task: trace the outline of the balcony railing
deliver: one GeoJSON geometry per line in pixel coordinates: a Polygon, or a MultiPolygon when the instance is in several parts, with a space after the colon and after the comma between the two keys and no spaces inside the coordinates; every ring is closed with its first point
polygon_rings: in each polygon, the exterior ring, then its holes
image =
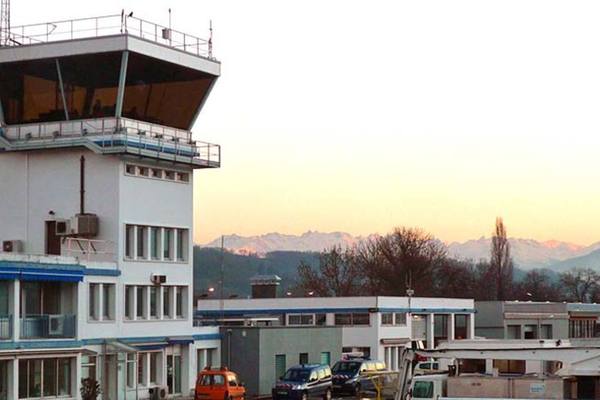
{"type": "Polygon", "coordinates": [[[76,332],[76,315],[58,314],[43,314],[41,315],[28,315],[21,318],[21,339],[59,338],[75,338],[76,332]]]}
{"type": "Polygon", "coordinates": [[[116,247],[114,241],[103,240],[83,239],[85,238],[68,237],[63,245],[62,250],[63,255],[70,257],[75,257],[79,260],[101,262],[114,262],[116,259],[116,247]]]}
{"type": "Polygon", "coordinates": [[[9,45],[14,46],[96,37],[123,34],[127,34],[151,41],[206,58],[212,59],[212,39],[204,39],[175,30],[165,26],[123,14],[115,14],[96,17],[57,21],[11,27],[9,37],[9,45]]]}
{"type": "Polygon", "coordinates": [[[220,145],[192,140],[190,131],[171,128],[124,118],[108,117],[95,119],[14,125],[0,129],[0,139],[4,138],[15,148],[66,146],[71,142],[80,144],[83,140],[108,152],[122,149],[127,152],[149,157],[155,157],[175,161],[189,162],[200,167],[219,167],[221,155],[220,145]]]}

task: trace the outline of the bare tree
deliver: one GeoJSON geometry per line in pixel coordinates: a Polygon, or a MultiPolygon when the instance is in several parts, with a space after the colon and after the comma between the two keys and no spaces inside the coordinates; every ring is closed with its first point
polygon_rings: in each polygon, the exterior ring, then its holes
{"type": "Polygon", "coordinates": [[[555,283],[553,283],[549,275],[543,270],[533,269],[535,270],[528,271],[522,281],[516,284],[515,297],[521,300],[544,301],[562,301],[561,288],[555,283]]]}
{"type": "Polygon", "coordinates": [[[510,298],[512,290],[513,274],[513,262],[510,253],[510,245],[508,241],[506,230],[502,218],[496,218],[495,230],[492,241],[490,264],[491,272],[495,288],[495,296],[497,300],[506,300],[510,298]]]}
{"type": "Polygon", "coordinates": [[[584,269],[580,268],[575,268],[575,269],[560,274],[560,282],[565,293],[566,298],[571,301],[578,302],[590,302],[593,294],[598,288],[598,283],[600,276],[593,270],[589,268],[584,269]]]}
{"type": "Polygon", "coordinates": [[[338,296],[348,296],[355,295],[361,286],[363,279],[363,275],[356,262],[355,252],[353,248],[343,249],[339,246],[337,246],[321,253],[319,260],[319,269],[315,270],[309,265],[302,263],[298,268],[299,281],[297,287],[297,291],[305,293],[313,292],[314,295],[323,297],[338,296]]]}

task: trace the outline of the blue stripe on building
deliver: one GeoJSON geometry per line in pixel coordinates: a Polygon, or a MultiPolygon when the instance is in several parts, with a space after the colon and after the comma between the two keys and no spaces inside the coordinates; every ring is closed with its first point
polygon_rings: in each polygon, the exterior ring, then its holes
{"type": "Polygon", "coordinates": [[[376,308],[365,307],[361,308],[307,308],[277,309],[264,309],[212,310],[199,310],[195,311],[195,316],[206,316],[217,317],[222,315],[227,316],[237,316],[241,315],[248,316],[262,315],[283,314],[306,313],[355,313],[378,312],[399,312],[422,313],[475,313],[475,309],[465,308],[376,308]]]}

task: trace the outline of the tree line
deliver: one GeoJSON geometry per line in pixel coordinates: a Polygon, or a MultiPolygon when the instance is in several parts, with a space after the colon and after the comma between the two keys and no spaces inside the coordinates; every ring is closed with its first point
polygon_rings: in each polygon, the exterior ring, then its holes
{"type": "Polygon", "coordinates": [[[346,249],[338,246],[323,251],[320,255],[318,269],[301,262],[298,268],[298,281],[291,293],[300,296],[310,293],[315,296],[327,297],[340,296],[403,296],[472,298],[476,300],[498,300],[600,302],[600,275],[591,269],[576,269],[562,273],[555,280],[545,270],[530,270],[519,280],[515,280],[514,267],[505,225],[501,218],[497,218],[493,232],[489,259],[476,261],[456,259],[448,255],[446,246],[430,234],[420,229],[401,227],[396,228],[389,234],[366,240],[346,249]]]}

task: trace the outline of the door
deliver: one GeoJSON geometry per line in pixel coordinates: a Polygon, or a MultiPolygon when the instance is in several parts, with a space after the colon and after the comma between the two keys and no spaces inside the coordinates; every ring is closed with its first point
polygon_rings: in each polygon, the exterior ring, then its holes
{"type": "Polygon", "coordinates": [[[45,253],[48,255],[61,255],[61,241],[60,237],[56,235],[56,221],[46,221],[46,230],[45,235],[46,239],[45,248],[45,253]]]}
{"type": "Polygon", "coordinates": [[[181,368],[181,355],[167,355],[167,383],[169,394],[180,394],[182,390],[181,379],[182,379],[181,368]]]}

